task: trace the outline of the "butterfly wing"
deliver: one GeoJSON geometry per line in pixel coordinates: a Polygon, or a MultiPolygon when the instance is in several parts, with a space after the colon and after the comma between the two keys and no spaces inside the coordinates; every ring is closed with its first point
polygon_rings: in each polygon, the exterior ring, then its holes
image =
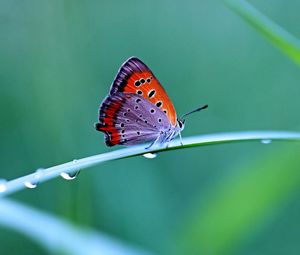
{"type": "Polygon", "coordinates": [[[109,95],[103,102],[100,108],[99,115],[99,123],[96,124],[96,129],[105,133],[105,141],[108,146],[113,146],[117,144],[132,145],[148,142],[152,142],[156,140],[162,131],[168,130],[170,127],[170,123],[165,113],[159,108],[141,96],[131,93],[123,93],[117,92],[112,95],[109,95]]]}
{"type": "Polygon", "coordinates": [[[115,78],[111,87],[110,95],[120,92],[127,93],[133,93],[139,95],[143,97],[148,101],[160,108],[167,116],[171,124],[174,126],[176,125],[177,118],[175,109],[173,105],[166,92],[152,72],[142,61],[135,57],[131,57],[121,66],[116,77],[115,78]]]}

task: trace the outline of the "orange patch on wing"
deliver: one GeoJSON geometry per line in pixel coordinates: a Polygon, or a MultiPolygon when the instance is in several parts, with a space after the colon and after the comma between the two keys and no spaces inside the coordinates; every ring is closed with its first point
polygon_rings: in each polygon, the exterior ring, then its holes
{"type": "Polygon", "coordinates": [[[122,102],[113,101],[107,108],[103,109],[102,110],[105,115],[105,117],[99,120],[101,122],[96,124],[96,129],[105,133],[105,137],[106,143],[108,146],[112,146],[120,143],[120,137],[118,129],[115,127],[114,122],[114,118],[116,115],[122,104],[122,102]]]}
{"type": "Polygon", "coordinates": [[[161,110],[165,110],[168,117],[173,126],[177,125],[176,124],[177,118],[175,109],[171,101],[166,92],[159,82],[153,74],[152,72],[148,71],[141,72],[134,72],[129,78],[123,92],[131,93],[135,93],[140,95],[155,105],[160,101],[162,102],[161,110]]]}

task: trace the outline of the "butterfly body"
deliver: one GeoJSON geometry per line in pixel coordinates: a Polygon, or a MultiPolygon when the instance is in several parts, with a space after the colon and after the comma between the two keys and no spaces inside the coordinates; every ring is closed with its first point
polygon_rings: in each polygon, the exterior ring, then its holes
{"type": "Polygon", "coordinates": [[[142,61],[135,57],[131,57],[121,67],[111,87],[109,94],[104,100],[100,106],[99,115],[99,121],[96,125],[96,130],[104,132],[106,144],[111,147],[118,144],[129,145],[134,145],[148,142],[152,144],[156,143],[163,144],[168,142],[177,136],[184,127],[183,122],[177,119],[176,111],[171,101],[165,91],[151,71],[142,61]]]}

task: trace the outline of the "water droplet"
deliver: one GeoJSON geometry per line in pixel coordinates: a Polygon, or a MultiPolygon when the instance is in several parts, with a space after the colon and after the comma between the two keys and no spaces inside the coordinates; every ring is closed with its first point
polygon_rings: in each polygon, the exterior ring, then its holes
{"type": "Polygon", "coordinates": [[[36,188],[39,182],[39,180],[44,169],[42,168],[40,168],[36,170],[34,177],[30,180],[24,182],[24,185],[28,188],[32,189],[36,188]]]}
{"type": "MultiPolygon", "coordinates": [[[[74,167],[71,171],[70,169],[70,172],[62,172],[61,171],[60,176],[66,180],[73,180],[78,176],[80,172],[80,168],[77,166],[78,167],[74,167]]],[[[79,160],[75,159],[71,162],[75,165],[79,162],[77,161],[79,160]]]]}
{"type": "Polygon", "coordinates": [[[72,180],[77,179],[75,178],[79,175],[80,171],[81,170],[76,170],[78,171],[74,171],[70,173],[67,172],[63,172],[59,175],[66,180],[72,180]]]}
{"type": "Polygon", "coordinates": [[[8,182],[4,179],[0,179],[0,193],[5,192],[7,188],[6,183],[8,182]]]}
{"type": "Polygon", "coordinates": [[[272,140],[270,139],[265,139],[261,140],[261,143],[264,144],[268,144],[272,143],[272,140]]]}
{"type": "Polygon", "coordinates": [[[33,189],[37,187],[38,182],[32,181],[25,181],[24,184],[27,188],[33,189]]]}
{"type": "Polygon", "coordinates": [[[150,159],[156,158],[157,156],[157,154],[155,153],[147,153],[143,154],[144,157],[150,159]]]}
{"type": "Polygon", "coordinates": [[[35,178],[39,179],[41,177],[42,173],[44,170],[44,168],[38,168],[35,173],[35,178]]]}

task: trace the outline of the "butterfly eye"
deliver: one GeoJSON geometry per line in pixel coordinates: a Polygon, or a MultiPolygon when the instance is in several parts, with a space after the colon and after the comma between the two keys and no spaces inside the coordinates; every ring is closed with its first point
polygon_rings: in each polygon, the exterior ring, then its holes
{"type": "Polygon", "coordinates": [[[149,78],[147,78],[146,82],[147,80],[147,83],[150,83],[151,79],[149,78]]]}
{"type": "Polygon", "coordinates": [[[137,135],[140,135],[140,133],[141,132],[137,131],[137,135]]]}
{"type": "Polygon", "coordinates": [[[162,111],[166,114],[168,112],[165,110],[162,111]]]}
{"type": "Polygon", "coordinates": [[[142,95],[143,93],[141,90],[137,90],[137,94],[142,95]]]}
{"type": "Polygon", "coordinates": [[[126,125],[123,123],[121,123],[120,126],[123,127],[126,125]]]}
{"type": "Polygon", "coordinates": [[[153,109],[150,110],[151,113],[155,113],[155,110],[153,109]]]}
{"type": "Polygon", "coordinates": [[[135,108],[136,110],[140,107],[136,105],[135,108]]]}
{"type": "Polygon", "coordinates": [[[134,83],[136,87],[140,86],[141,85],[140,81],[135,81],[135,83],[134,83]]]}
{"type": "Polygon", "coordinates": [[[141,79],[140,81],[142,84],[145,83],[145,79],[141,79]]]}
{"type": "Polygon", "coordinates": [[[137,100],[136,98],[136,103],[138,103],[142,100],[138,98],[137,100]]]}
{"type": "Polygon", "coordinates": [[[163,120],[160,118],[159,117],[158,122],[161,122],[163,120]]]}

